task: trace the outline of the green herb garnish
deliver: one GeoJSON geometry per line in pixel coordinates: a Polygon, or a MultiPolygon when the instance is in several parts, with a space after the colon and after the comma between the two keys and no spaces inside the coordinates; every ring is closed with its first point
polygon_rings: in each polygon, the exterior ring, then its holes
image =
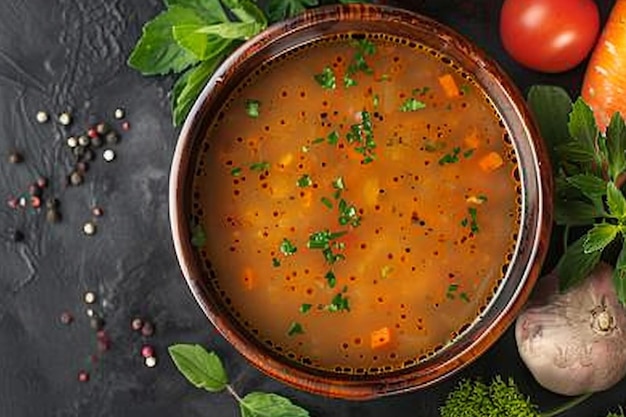
{"type": "Polygon", "coordinates": [[[227,374],[223,365],[216,353],[206,351],[201,345],[178,344],[168,347],[169,354],[178,370],[193,386],[214,393],[225,391],[230,392],[239,404],[241,415],[245,417],[309,417],[309,413],[302,408],[295,405],[288,399],[276,394],[261,392],[253,392],[240,397],[229,383],[227,374]]]}
{"type": "Polygon", "coordinates": [[[426,104],[423,102],[412,97],[405,100],[400,107],[400,111],[405,112],[412,112],[426,108],[426,104]]]}
{"type": "Polygon", "coordinates": [[[336,278],[335,274],[331,271],[328,271],[325,276],[325,278],[330,288],[334,288],[336,284],[336,278]]]}
{"type": "Polygon", "coordinates": [[[206,233],[203,226],[200,224],[198,224],[193,227],[192,232],[191,242],[193,246],[198,247],[204,247],[206,244],[207,238],[206,233]]]}
{"type": "Polygon", "coordinates": [[[260,114],[260,108],[261,104],[260,101],[252,99],[248,99],[245,104],[246,108],[246,112],[249,117],[254,118],[258,118],[260,114]]]}
{"type": "Polygon", "coordinates": [[[462,84],[460,87],[460,91],[464,94],[468,94],[471,90],[470,86],[466,84],[462,84]]]}
{"type": "Polygon", "coordinates": [[[326,197],[322,197],[321,200],[322,204],[324,204],[327,208],[331,209],[333,208],[333,204],[331,200],[330,199],[326,197]]]}
{"type": "Polygon", "coordinates": [[[287,256],[295,254],[297,252],[297,248],[289,239],[285,238],[284,238],[280,245],[279,250],[280,248],[281,254],[282,253],[287,256]]]}
{"type": "Polygon", "coordinates": [[[430,91],[430,87],[426,86],[421,88],[416,88],[412,90],[412,95],[418,95],[422,96],[426,95],[426,93],[430,91]]]}
{"type": "Polygon", "coordinates": [[[300,334],[304,334],[304,329],[302,325],[300,323],[296,322],[292,322],[289,327],[287,333],[288,336],[292,336],[300,334]]]}
{"type": "Polygon", "coordinates": [[[273,267],[280,267],[281,265],[281,263],[279,259],[274,257],[272,260],[272,263],[273,267]]]}
{"type": "Polygon", "coordinates": [[[373,106],[375,110],[378,109],[380,103],[380,99],[378,94],[374,94],[373,99],[373,106]]]}
{"type": "Polygon", "coordinates": [[[304,303],[300,305],[299,312],[304,314],[308,312],[312,308],[312,304],[304,303]]]}
{"type": "Polygon", "coordinates": [[[344,296],[345,288],[344,291],[338,293],[332,298],[331,303],[327,306],[327,310],[331,312],[351,311],[350,310],[349,300],[348,297],[344,296]]]}
{"type": "Polygon", "coordinates": [[[330,246],[331,242],[347,234],[347,231],[331,232],[328,230],[321,231],[310,234],[307,246],[310,249],[324,249],[330,246]]]}
{"type": "Polygon", "coordinates": [[[239,167],[236,167],[231,170],[231,175],[236,177],[240,175],[242,171],[243,170],[239,167]]]}
{"type": "Polygon", "coordinates": [[[372,119],[371,115],[368,111],[362,110],[361,115],[362,122],[351,126],[349,131],[346,135],[347,143],[357,145],[354,149],[365,156],[361,162],[365,164],[374,161],[374,151],[377,145],[374,140],[372,119]]]}
{"type": "Polygon", "coordinates": [[[450,299],[455,299],[455,294],[459,287],[459,285],[457,284],[450,284],[446,292],[446,297],[450,299]]]}
{"type": "Polygon", "coordinates": [[[461,148],[459,147],[454,147],[452,152],[445,155],[438,161],[439,165],[443,165],[456,163],[459,162],[459,155],[461,152],[461,148]]]}
{"type": "Polygon", "coordinates": [[[297,185],[302,188],[311,186],[313,182],[312,181],[311,177],[307,174],[303,174],[297,181],[297,185]]]}
{"type": "Polygon", "coordinates": [[[327,137],[328,144],[335,145],[339,142],[340,136],[338,132],[336,131],[332,131],[327,137]]]}
{"type": "Polygon", "coordinates": [[[357,73],[361,72],[371,76],[373,70],[366,61],[365,57],[375,54],[376,50],[376,45],[367,39],[361,39],[356,42],[356,51],[348,67],[344,76],[344,86],[346,88],[357,85],[357,81],[353,78],[357,73]]]}
{"type": "Polygon", "coordinates": [[[345,184],[343,178],[344,177],[337,177],[333,182],[332,184],[334,189],[339,190],[345,190],[345,184]]]}
{"type": "Polygon", "coordinates": [[[339,212],[339,217],[338,221],[341,226],[350,225],[354,227],[358,227],[360,225],[361,219],[355,206],[349,204],[343,199],[341,199],[338,204],[339,212]]]}
{"type": "Polygon", "coordinates": [[[328,66],[326,66],[321,73],[313,75],[315,80],[322,88],[326,89],[330,89],[334,90],[336,87],[336,77],[334,72],[332,68],[328,66]]]}
{"type": "Polygon", "coordinates": [[[466,292],[462,292],[459,294],[459,298],[465,302],[468,303],[470,302],[470,299],[467,293],[466,292]]]}
{"type": "Polygon", "coordinates": [[[258,162],[256,163],[252,163],[249,168],[253,171],[264,171],[270,168],[270,166],[271,166],[269,162],[258,162]]]}

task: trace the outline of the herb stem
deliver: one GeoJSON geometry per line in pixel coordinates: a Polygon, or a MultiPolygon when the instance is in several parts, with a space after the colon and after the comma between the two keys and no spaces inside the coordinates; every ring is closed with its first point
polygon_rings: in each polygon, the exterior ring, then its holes
{"type": "Polygon", "coordinates": [[[569,237],[570,227],[569,225],[565,225],[564,231],[563,234],[563,250],[565,251],[569,245],[569,237]]]}
{"type": "Polygon", "coordinates": [[[587,393],[574,398],[573,399],[554,409],[540,414],[541,417],[554,417],[574,407],[588,399],[594,393],[587,393]]]}
{"type": "Polygon", "coordinates": [[[240,403],[242,402],[242,399],[237,393],[231,384],[228,384],[227,383],[226,388],[231,395],[240,403]]]}

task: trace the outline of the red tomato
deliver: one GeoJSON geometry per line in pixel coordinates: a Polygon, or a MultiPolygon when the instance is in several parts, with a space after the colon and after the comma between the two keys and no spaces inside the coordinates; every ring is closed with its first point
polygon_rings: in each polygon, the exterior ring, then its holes
{"type": "Polygon", "coordinates": [[[589,53],[595,42],[599,29],[599,12],[596,3],[592,0],[505,0],[500,14],[500,36],[505,49],[517,62],[532,69],[545,72],[562,72],[570,69],[582,62],[589,53]]]}

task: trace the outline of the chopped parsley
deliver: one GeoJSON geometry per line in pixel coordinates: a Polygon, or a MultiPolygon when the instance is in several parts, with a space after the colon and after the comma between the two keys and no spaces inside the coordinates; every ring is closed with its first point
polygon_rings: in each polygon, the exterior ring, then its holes
{"type": "Polygon", "coordinates": [[[304,314],[308,312],[312,308],[312,304],[304,303],[300,305],[299,311],[304,314]]]}
{"type": "Polygon", "coordinates": [[[339,177],[335,179],[332,184],[335,189],[338,190],[345,190],[345,184],[343,178],[343,177],[339,177]]]}
{"type": "Polygon", "coordinates": [[[374,140],[372,119],[371,114],[367,111],[363,110],[361,113],[362,122],[351,126],[350,131],[346,134],[346,138],[349,144],[358,144],[354,149],[365,156],[362,161],[363,164],[371,163],[374,159],[374,150],[377,146],[374,140]]]}
{"type": "Polygon", "coordinates": [[[367,39],[361,39],[356,42],[357,49],[348,67],[344,76],[344,86],[346,88],[357,85],[357,81],[352,77],[360,72],[370,75],[373,73],[373,70],[366,61],[365,57],[373,55],[376,51],[376,45],[367,39]]]}
{"type": "Polygon", "coordinates": [[[380,99],[378,94],[374,94],[373,99],[373,105],[374,109],[378,109],[380,103],[380,99]]]}
{"type": "Polygon", "coordinates": [[[336,286],[336,282],[337,280],[335,275],[332,271],[328,271],[325,276],[325,278],[330,288],[334,288],[336,286]]]}
{"type": "Polygon", "coordinates": [[[327,208],[331,209],[333,208],[333,204],[331,200],[330,199],[326,197],[322,197],[321,200],[322,204],[324,204],[327,208]]]}
{"type": "Polygon", "coordinates": [[[236,167],[231,170],[231,175],[236,177],[240,175],[242,171],[243,170],[239,167],[236,167]]]}
{"type": "Polygon", "coordinates": [[[469,303],[470,301],[470,299],[467,293],[466,292],[462,292],[459,294],[459,298],[465,302],[469,303]]]}
{"type": "Polygon", "coordinates": [[[312,141],[312,144],[317,144],[321,143],[325,141],[325,138],[321,137],[319,138],[317,138],[312,141]]]}
{"type": "Polygon", "coordinates": [[[273,267],[280,267],[281,265],[281,263],[279,259],[274,257],[272,260],[272,263],[273,267]]]}
{"type": "Polygon", "coordinates": [[[445,155],[441,158],[438,160],[439,165],[443,165],[455,163],[459,162],[459,155],[461,152],[461,148],[459,147],[454,147],[452,152],[445,155]]]}
{"type": "Polygon", "coordinates": [[[463,156],[466,158],[469,158],[474,154],[475,150],[474,148],[471,148],[463,152],[463,156]]]}
{"type": "Polygon", "coordinates": [[[289,327],[288,331],[287,332],[288,336],[292,336],[305,333],[304,332],[304,328],[300,323],[296,322],[292,322],[289,327]]]}
{"type": "Polygon", "coordinates": [[[400,111],[405,112],[412,112],[420,110],[426,108],[426,104],[423,102],[411,97],[404,101],[400,107],[400,111]]]}
{"type": "Polygon", "coordinates": [[[345,259],[345,255],[334,251],[337,250],[342,250],[346,246],[339,242],[332,242],[336,239],[346,234],[348,231],[332,232],[328,230],[316,232],[310,235],[307,247],[314,250],[321,250],[325,260],[330,266],[338,261],[345,259]]]}
{"type": "Polygon", "coordinates": [[[284,238],[280,245],[280,252],[287,256],[295,254],[297,252],[297,248],[289,239],[285,238],[284,238]]]}
{"type": "Polygon", "coordinates": [[[327,136],[327,140],[329,144],[334,145],[338,143],[340,137],[338,132],[337,131],[333,131],[327,136]]]}
{"type": "Polygon", "coordinates": [[[262,171],[266,170],[270,168],[270,163],[268,162],[258,162],[250,165],[250,169],[254,171],[262,171]]]}
{"type": "Polygon", "coordinates": [[[450,299],[455,299],[455,294],[459,287],[459,285],[457,284],[450,284],[448,287],[446,294],[446,297],[450,299]]]}
{"type": "Polygon", "coordinates": [[[311,186],[312,185],[312,181],[311,177],[307,174],[303,174],[297,181],[297,185],[302,188],[311,186]]]}
{"type": "Polygon", "coordinates": [[[358,85],[358,82],[347,73],[344,76],[343,81],[344,79],[344,87],[350,87],[358,85]]]}
{"type": "Polygon", "coordinates": [[[207,237],[203,226],[199,224],[198,224],[193,227],[192,232],[191,242],[194,247],[204,247],[206,244],[207,237]]]}
{"type": "Polygon", "coordinates": [[[349,299],[343,294],[346,290],[344,287],[344,291],[338,293],[332,298],[331,302],[327,307],[327,311],[333,312],[350,311],[349,299]]]}
{"type": "Polygon", "coordinates": [[[430,92],[430,87],[426,86],[421,88],[416,88],[412,90],[412,95],[417,95],[424,96],[429,90],[430,92]]]}
{"type": "Polygon", "coordinates": [[[252,99],[248,99],[247,101],[246,99],[246,112],[249,117],[254,118],[258,118],[260,114],[260,110],[261,102],[257,100],[252,99]]]}
{"type": "Polygon", "coordinates": [[[470,224],[470,228],[471,232],[475,234],[479,232],[479,227],[477,221],[477,209],[474,207],[469,207],[468,210],[471,219],[470,224]]]}
{"type": "Polygon", "coordinates": [[[313,75],[315,80],[322,88],[327,89],[336,89],[336,77],[334,72],[332,68],[328,66],[326,66],[321,73],[313,75]]]}
{"type": "Polygon", "coordinates": [[[360,225],[361,219],[355,206],[349,204],[343,199],[341,199],[338,206],[339,210],[339,224],[343,226],[350,225],[354,227],[358,227],[360,225]]]}

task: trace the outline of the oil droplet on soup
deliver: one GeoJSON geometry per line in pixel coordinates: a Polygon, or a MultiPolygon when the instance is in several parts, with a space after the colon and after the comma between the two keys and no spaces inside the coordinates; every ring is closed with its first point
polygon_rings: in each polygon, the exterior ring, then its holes
{"type": "Polygon", "coordinates": [[[207,237],[200,251],[209,278],[239,321],[258,339],[289,358],[317,368],[342,372],[381,373],[416,364],[452,341],[477,318],[493,296],[507,268],[519,226],[520,199],[515,154],[496,111],[479,86],[453,62],[423,46],[381,36],[366,38],[333,39],[302,48],[263,67],[228,100],[207,135],[194,180],[194,213],[207,237]]]}

